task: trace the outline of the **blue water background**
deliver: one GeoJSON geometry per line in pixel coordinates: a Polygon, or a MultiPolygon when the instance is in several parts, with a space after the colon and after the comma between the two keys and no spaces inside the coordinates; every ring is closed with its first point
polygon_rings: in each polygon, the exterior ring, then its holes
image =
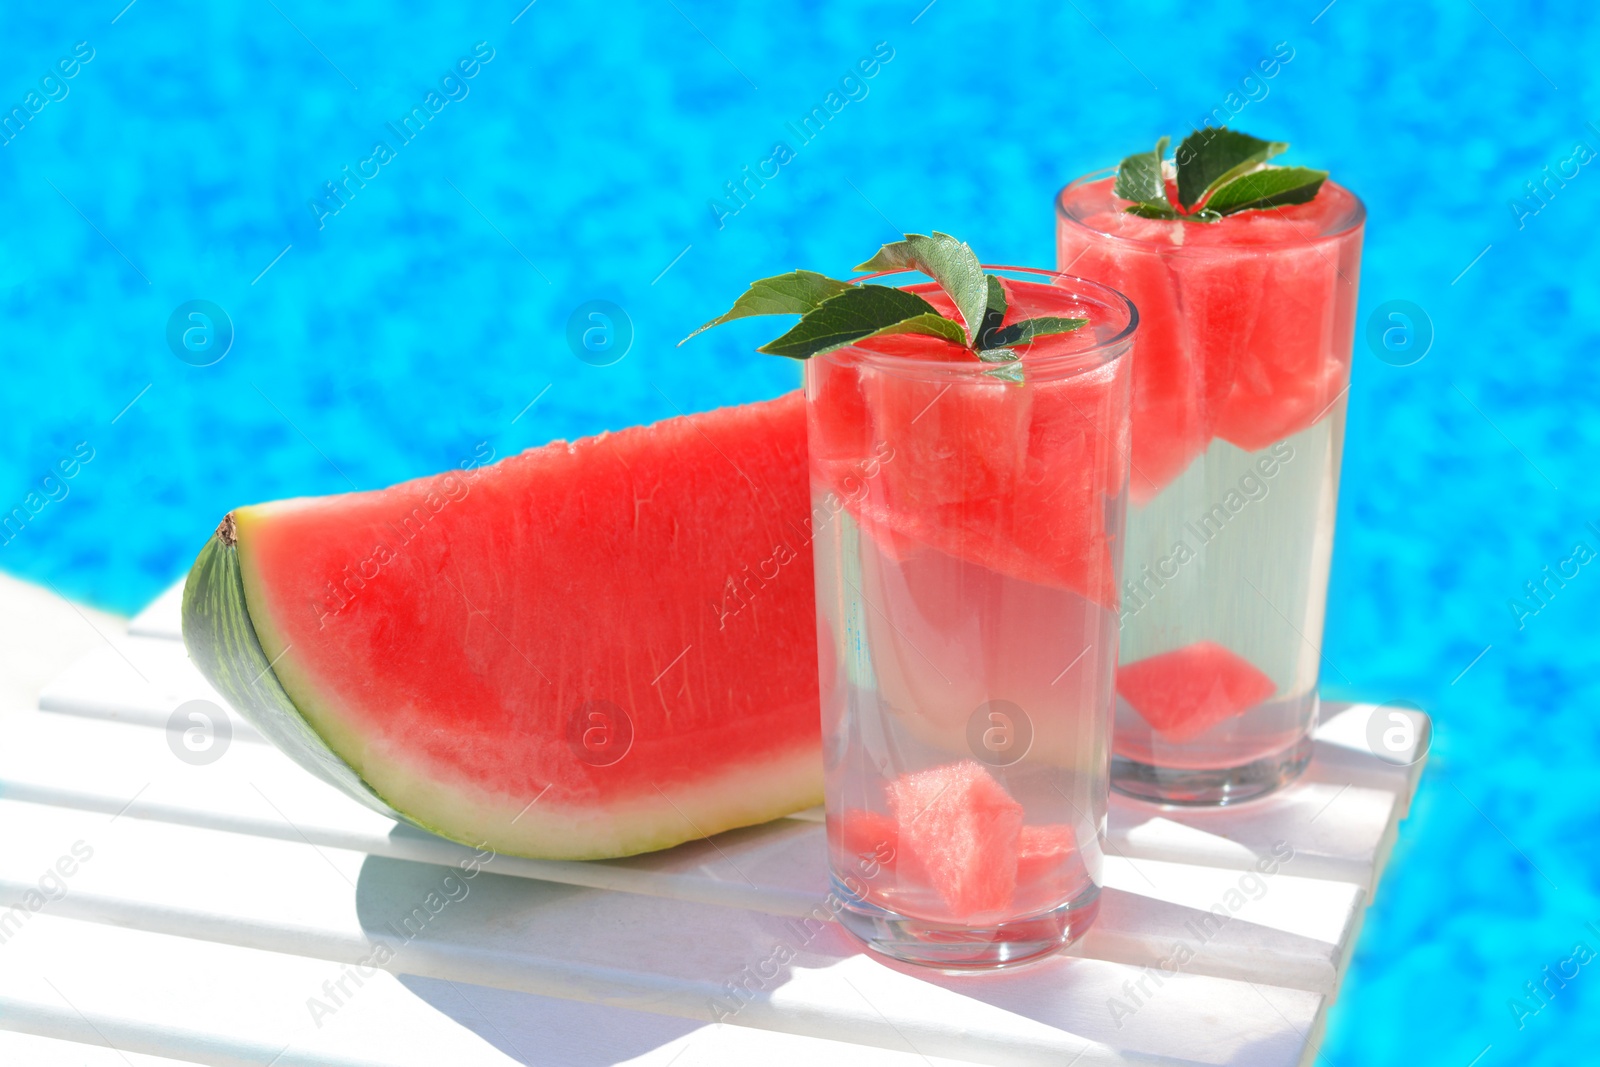
{"type": "Polygon", "coordinates": [[[989,261],[1052,265],[1051,196],[1063,182],[1247,98],[1236,126],[1295,143],[1289,161],[1324,166],[1364,197],[1370,211],[1361,289],[1363,321],[1382,301],[1406,299],[1424,308],[1434,339],[1422,362],[1396,368],[1358,340],[1326,644],[1326,696],[1417,700],[1437,719],[1433,757],[1330,1023],[1324,1065],[1592,1063],[1600,1030],[1600,961],[1520,1018],[1509,1004],[1582,942],[1599,951],[1600,818],[1595,799],[1600,743],[1600,562],[1590,563],[1521,620],[1508,603],[1584,544],[1600,551],[1597,207],[1600,165],[1588,164],[1519,211],[1509,205],[1586,143],[1600,151],[1593,5],[1470,0],[1431,3],[991,4],[960,0],[836,4],[572,3],[446,4],[100,0],[82,4],[6,4],[0,15],[0,101],[8,112],[81,40],[94,54],[0,155],[0,511],[19,505],[83,441],[94,456],[0,553],[0,568],[108,608],[133,611],[178,577],[226,508],[271,498],[373,487],[459,464],[486,441],[501,455],[546,441],[774,395],[796,384],[795,365],[749,351],[770,326],[736,326],[672,347],[752,278],[800,266],[841,273],[899,231],[939,228],[967,237],[989,261]],[[481,40],[494,58],[336,214],[319,219],[307,203],[361,160],[481,40]],[[224,307],[237,335],[223,361],[200,369],[175,359],[164,334],[172,310],[192,298],[224,307]],[[564,334],[572,308],[594,298],[623,306],[636,333],[628,356],[606,368],[578,361],[564,334]],[[785,126],[818,106],[880,41],[893,55],[809,144],[785,126]],[[709,206],[783,140],[794,155],[735,215],[709,206]],[[1282,43],[1293,55],[1269,80],[1245,81],[1282,43]]]}

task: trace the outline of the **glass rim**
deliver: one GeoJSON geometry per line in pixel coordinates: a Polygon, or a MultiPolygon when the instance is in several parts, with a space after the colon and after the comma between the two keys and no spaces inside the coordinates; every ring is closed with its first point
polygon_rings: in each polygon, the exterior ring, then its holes
{"type": "MultiPolygon", "coordinates": [[[[1079,176],[1062,187],[1054,199],[1055,210],[1058,220],[1064,220],[1081,230],[1105,239],[1143,248],[1162,248],[1167,254],[1188,255],[1214,255],[1219,250],[1233,251],[1240,247],[1267,249],[1279,246],[1269,243],[1241,246],[1224,244],[1203,246],[1163,245],[1149,240],[1112,233],[1093,227],[1067,210],[1065,203],[1068,194],[1092,183],[1114,177],[1118,167],[1108,166],[1079,176]]],[[[1344,191],[1353,200],[1353,208],[1339,226],[1310,237],[1300,237],[1282,244],[1306,245],[1337,241],[1365,225],[1367,211],[1364,202],[1355,192],[1330,179],[1330,183],[1344,191]]]]}
{"type": "MultiPolygon", "coordinates": [[[[1043,374],[1075,369],[1087,371],[1125,357],[1140,322],[1140,311],[1130,298],[1111,286],[1062,271],[986,263],[981,265],[985,272],[1027,275],[1057,283],[1051,286],[1125,311],[1128,320],[1115,335],[1074,351],[1029,360],[1024,364],[1031,372],[1043,374]]],[[[827,359],[849,353],[876,367],[906,370],[936,370],[949,376],[982,375],[1004,364],[958,361],[888,354],[850,344],[810,358],[827,359]]],[[[938,284],[921,272],[907,267],[864,275],[850,280],[853,285],[901,275],[915,275],[928,284],[938,284]]]]}

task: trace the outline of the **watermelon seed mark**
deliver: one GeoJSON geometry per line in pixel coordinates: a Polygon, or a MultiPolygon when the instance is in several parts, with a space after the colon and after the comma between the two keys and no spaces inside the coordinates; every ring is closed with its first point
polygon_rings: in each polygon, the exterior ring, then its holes
{"type": "Polygon", "coordinates": [[[661,671],[651,683],[654,687],[668,671],[685,657],[692,647],[691,643],[661,671]]]}
{"type": "Polygon", "coordinates": [[[272,669],[275,665],[293,646],[291,642],[253,679],[250,684],[253,686],[260,682],[261,678],[272,669]]]}
{"type": "Polygon", "coordinates": [[[865,604],[880,615],[902,641],[932,666],[935,671],[948,685],[952,684],[949,678],[942,672],[934,661],[914,645],[884,612],[871,603],[857,585],[847,576],[843,576],[846,583],[852,588],[865,604]]]}
{"type": "Polygon", "coordinates": [[[698,835],[715,849],[735,872],[753,888],[756,888],[755,884],[736,866],[723,849],[708,835],[703,832],[694,822],[661,788],[658,784],[651,782],[652,785],[685,820],[698,835]]]}
{"type": "Polygon", "coordinates": [[[932,1062],[916,1048],[899,1028],[874,1004],[859,989],[846,975],[839,976],[844,980],[869,1008],[891,1027],[905,1044],[909,1048],[932,1067],[932,1062]]]}
{"type": "MultiPolygon", "coordinates": [[[[1316,648],[1305,636],[1276,605],[1272,603],[1250,579],[1241,575],[1245,581],[1273,610],[1301,639],[1306,644],[1316,648]]],[[[1317,648],[1320,659],[1334,669],[1349,684],[1353,684],[1347,675],[1340,669],[1317,648]]]]}
{"type": "Polygon", "coordinates": [[[344,880],[355,890],[355,883],[351,882],[348,876],[324,853],[322,849],[310,840],[297,824],[292,821],[260,788],[256,783],[252,782],[252,786],[274,810],[301,838],[310,847],[344,880]]]}
{"type": "Polygon", "coordinates": [[[510,640],[494,623],[487,613],[477,609],[463,591],[445,575],[441,572],[439,576],[461,596],[472,614],[482,616],[485,622],[537,673],[549,684],[553,684],[543,671],[515,646],[510,640]]]}
{"type": "Polygon", "coordinates": [[[546,794],[553,785],[553,782],[546,785],[543,790],[520,811],[510,822],[513,824],[546,794]]]}
{"type": "MultiPolygon", "coordinates": [[[[1149,884],[1152,889],[1158,891],[1156,885],[1144,871],[1111,842],[1108,836],[1100,836],[1104,846],[1126,862],[1149,884]]],[[[1068,794],[1057,785],[1052,786],[1066,799],[1077,815],[1086,825],[1097,826],[1095,822],[1089,819],[1068,794]]]]}
{"type": "Polygon", "coordinates": [[[1053,686],[1060,681],[1062,677],[1076,665],[1091,648],[1092,644],[1086,646],[1056,677],[1051,684],[1053,686]]]}

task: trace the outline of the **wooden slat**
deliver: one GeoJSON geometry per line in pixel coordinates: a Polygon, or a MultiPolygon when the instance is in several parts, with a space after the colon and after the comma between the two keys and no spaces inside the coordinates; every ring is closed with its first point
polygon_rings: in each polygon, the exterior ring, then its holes
{"type": "Polygon", "coordinates": [[[187,1067],[195,1061],[185,1061],[124,1051],[95,1043],[98,1039],[84,1026],[89,1041],[85,1042],[44,1037],[14,1030],[0,1029],[0,1063],[22,1067],[187,1067]]]}
{"type": "Polygon", "coordinates": [[[1421,769],[1384,764],[1364,748],[1368,707],[1326,707],[1311,769],[1302,781],[1268,800],[1223,810],[1181,811],[1113,797],[1102,914],[1072,953],[1004,974],[952,977],[869,958],[835,924],[797,921],[818,909],[827,886],[819,810],[651,855],[601,863],[563,863],[496,856],[416,937],[402,940],[386,925],[427,899],[474,851],[380,817],[302,772],[234,716],[233,743],[216,763],[195,767],[167,747],[167,717],[186,699],[222,701],[189,665],[178,637],[176,588],[131,621],[129,636],[95,650],[45,690],[39,711],[0,716],[9,744],[0,750],[0,901],[24,903],[27,930],[9,931],[0,905],[0,953],[21,970],[0,969],[0,1061],[10,1041],[45,1041],[51,1055],[82,1041],[87,1065],[103,1034],[119,1034],[125,1052],[214,1063],[267,1062],[265,1047],[307,1021],[305,998],[367,956],[376,937],[402,945],[387,971],[370,977],[338,1027],[316,1028],[277,1063],[844,1063],[1127,1063],[1287,1065],[1312,1061],[1326,1012],[1421,769]],[[154,958],[157,976],[203,1007],[223,983],[260,985],[262,996],[223,995],[216,1017],[159,1010],[132,975],[154,958]],[[42,872],[79,839],[96,850],[38,916],[25,911],[42,872]],[[109,938],[108,981],[68,964],[89,938],[109,938]],[[62,974],[93,1002],[69,1011],[45,978],[62,974]],[[751,976],[781,943],[795,956],[764,981],[751,976]],[[1294,854],[1268,877],[1254,870],[1276,847],[1294,854]],[[411,1030],[420,1002],[426,1025],[396,1052],[384,1041],[411,1030]],[[745,1005],[726,999],[741,976],[756,991],[745,1005]],[[1196,953],[1174,973],[1157,969],[1179,948],[1196,953]]]}
{"type": "Polygon", "coordinates": [[[46,907],[49,915],[354,965],[382,942],[394,950],[391,969],[434,978],[789,1033],[968,1059],[990,1063],[1058,1063],[1080,1053],[1083,1064],[1116,1063],[1135,1051],[1166,1063],[1225,1062],[1245,1036],[1275,1050],[1265,1063],[1296,1063],[1303,1033],[1316,1025],[1324,998],[1312,993],[1273,990],[1266,1001],[1250,984],[1188,973],[1169,974],[1140,1012],[1149,1025],[1134,1030],[1107,1009],[1113,996],[1135,1007],[1144,998],[1124,986],[1138,971],[1098,960],[1057,958],[1013,975],[946,977],[884,965],[864,956],[838,927],[719,906],[585,889],[494,874],[497,858],[468,880],[459,868],[387,860],[351,850],[326,848],[0,800],[0,830],[9,844],[0,862],[0,904],[17,905],[72,846],[93,854],[62,881],[69,891],[46,907]],[[794,959],[755,978],[780,944],[794,950],[794,959]],[[753,1000],[732,1000],[730,988],[751,981],[753,1000]]]}
{"type": "Polygon", "coordinates": [[[92,718],[102,718],[165,729],[173,712],[186,700],[210,701],[227,716],[234,740],[263,744],[267,743],[192,666],[180,642],[163,637],[119,636],[94,647],[40,692],[38,704],[44,710],[92,718]]]}
{"type": "MultiPolygon", "coordinates": [[[[472,857],[473,850],[393,822],[351,801],[262,746],[240,746],[208,766],[191,766],[172,756],[165,734],[133,726],[32,713],[0,718],[14,743],[0,753],[0,789],[6,797],[122,817],[225,830],[249,837],[300,842],[428,863],[455,864],[472,857]]],[[[1302,877],[1295,856],[1269,878],[1146,858],[1110,856],[1102,915],[1078,954],[1142,966],[1158,965],[1181,942],[1200,954],[1190,970],[1222,977],[1247,977],[1314,992],[1332,992],[1351,927],[1359,917],[1363,894],[1356,885],[1302,877]],[[1223,924],[1212,918],[1212,908],[1237,916],[1223,924]]],[[[793,818],[646,856],[595,864],[499,857],[496,869],[503,874],[795,917],[810,914],[827,891],[824,830],[818,823],[793,818]]]]}
{"type": "MultiPolygon", "coordinates": [[[[811,1067],[816,1064],[958,1067],[970,1061],[922,1057],[905,1050],[881,1049],[726,1025],[712,1026],[660,1015],[377,970],[356,987],[346,966],[325,960],[63,918],[46,910],[6,943],[0,975],[0,1052],[46,1040],[72,1064],[161,1067],[173,1060],[233,1067],[496,1067],[515,1064],[631,1064],[661,1067],[708,1064],[714,1067],[811,1067]],[[314,996],[335,1010],[314,1018],[307,1002],[314,996]],[[323,987],[342,980],[346,991],[336,1004],[323,987]],[[79,1059],[62,1052],[61,1045],[83,1049],[79,1059]]],[[[36,1067],[32,1059],[0,1059],[3,1063],[36,1067]]]]}

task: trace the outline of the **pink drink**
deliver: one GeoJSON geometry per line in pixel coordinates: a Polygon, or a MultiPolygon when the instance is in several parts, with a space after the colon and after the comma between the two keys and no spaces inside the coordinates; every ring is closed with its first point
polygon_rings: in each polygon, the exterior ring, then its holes
{"type": "Polygon", "coordinates": [[[1058,259],[1062,269],[1115,286],[1137,304],[1142,324],[1133,384],[1130,495],[1113,768],[1114,788],[1172,803],[1225,803],[1272,791],[1304,769],[1317,716],[1317,686],[1365,209],[1351,193],[1329,181],[1310,203],[1233,215],[1211,223],[1140,218],[1123,211],[1108,175],[1093,175],[1070,184],[1058,198],[1058,259]]]}
{"type": "MultiPolygon", "coordinates": [[[[876,949],[899,958],[949,967],[989,967],[1050,952],[1080,935],[1094,917],[1100,885],[1117,637],[1118,569],[1126,484],[1128,359],[1135,319],[1127,301],[1105,287],[1041,272],[1007,271],[1008,323],[1041,315],[1088,318],[1089,326],[1020,348],[1023,382],[1004,381],[964,348],[919,335],[876,339],[810,359],[806,368],[830,860],[843,924],[876,949]]],[[[951,316],[956,312],[932,284],[907,286],[951,316]]]]}

